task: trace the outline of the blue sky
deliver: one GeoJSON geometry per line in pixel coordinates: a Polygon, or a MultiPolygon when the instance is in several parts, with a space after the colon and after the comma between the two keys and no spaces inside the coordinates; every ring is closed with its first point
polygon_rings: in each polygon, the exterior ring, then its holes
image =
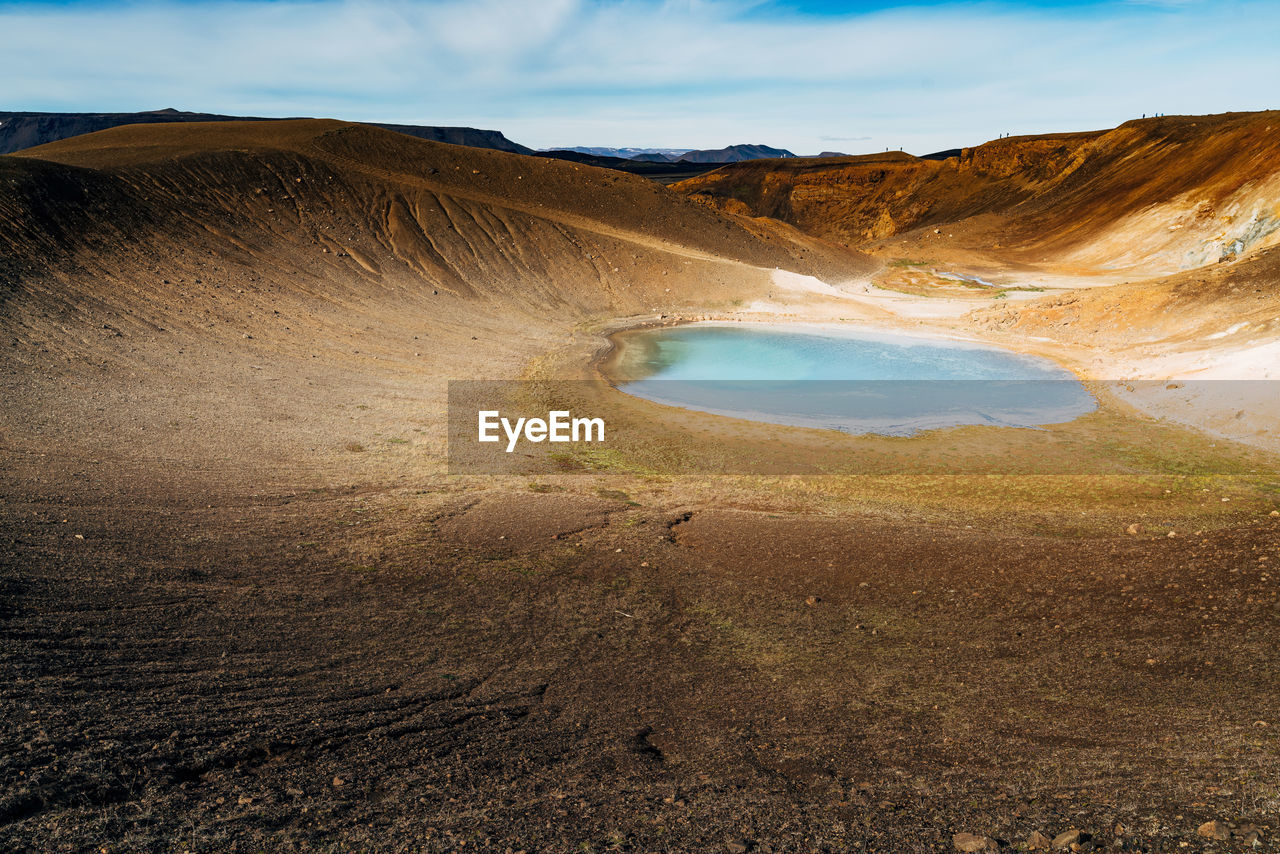
{"type": "Polygon", "coordinates": [[[999,134],[1106,128],[1145,113],[1197,113],[1280,108],[1280,4],[1272,0],[1041,0],[1037,2],[828,2],[824,0],[308,0],[132,0],[0,2],[2,109],[127,111],[165,107],[236,114],[329,116],[359,120],[493,127],[534,148],[567,145],[714,147],[756,141],[803,152],[902,149],[918,153],[978,143],[999,134]]]}

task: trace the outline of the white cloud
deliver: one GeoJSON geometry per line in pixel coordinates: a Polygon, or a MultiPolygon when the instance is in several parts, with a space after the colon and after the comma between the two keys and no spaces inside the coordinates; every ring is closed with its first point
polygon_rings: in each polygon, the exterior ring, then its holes
{"type": "Polygon", "coordinates": [[[9,109],[148,109],[160,107],[276,115],[328,115],[355,119],[490,126],[534,147],[575,144],[715,147],[736,142],[761,142],[814,153],[833,137],[858,142],[861,151],[903,147],[919,153],[982,141],[998,134],[1104,127],[1143,113],[1209,112],[1270,107],[1280,68],[1280,11],[1273,2],[1181,3],[1176,0],[1146,0],[1071,10],[1035,11],[997,5],[938,6],[832,18],[798,16],[752,2],[528,0],[329,0],[179,3],[154,0],[140,5],[0,6],[0,29],[8,38],[0,63],[9,109]]]}

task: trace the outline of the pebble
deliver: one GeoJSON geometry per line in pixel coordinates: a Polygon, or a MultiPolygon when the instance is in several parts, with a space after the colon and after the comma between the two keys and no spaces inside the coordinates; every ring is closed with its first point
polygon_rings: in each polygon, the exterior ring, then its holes
{"type": "Polygon", "coordinates": [[[1137,523],[1133,523],[1126,528],[1126,532],[1131,535],[1138,535],[1141,531],[1141,525],[1137,523]]]}

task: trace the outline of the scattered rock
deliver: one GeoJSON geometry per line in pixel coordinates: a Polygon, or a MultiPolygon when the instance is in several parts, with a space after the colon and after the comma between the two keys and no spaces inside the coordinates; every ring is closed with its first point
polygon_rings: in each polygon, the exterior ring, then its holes
{"type": "Polygon", "coordinates": [[[1057,835],[1052,841],[1051,845],[1053,850],[1064,850],[1087,839],[1089,837],[1077,829],[1071,829],[1057,835]]]}
{"type": "Polygon", "coordinates": [[[1027,850],[1038,851],[1049,851],[1052,845],[1052,840],[1048,837],[1038,831],[1034,831],[1027,837],[1026,844],[1027,850]]]}
{"type": "Polygon", "coordinates": [[[1204,838],[1221,841],[1229,840],[1231,836],[1231,831],[1227,824],[1221,821],[1215,820],[1211,820],[1199,826],[1197,830],[1197,834],[1204,838]]]}
{"type": "Polygon", "coordinates": [[[953,834],[953,845],[958,851],[967,852],[997,851],[998,847],[997,843],[989,837],[964,832],[953,834]]]}

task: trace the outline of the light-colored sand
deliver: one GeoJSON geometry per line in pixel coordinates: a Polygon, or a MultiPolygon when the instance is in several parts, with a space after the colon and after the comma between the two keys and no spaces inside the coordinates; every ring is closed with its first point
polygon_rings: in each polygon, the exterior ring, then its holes
{"type": "Polygon", "coordinates": [[[1213,435],[1280,452],[1280,341],[1272,340],[1204,349],[1166,352],[1144,358],[1128,357],[1115,362],[1102,354],[1093,356],[1091,373],[1100,378],[1114,377],[1113,391],[1119,398],[1152,416],[1195,427],[1213,435]]]}

